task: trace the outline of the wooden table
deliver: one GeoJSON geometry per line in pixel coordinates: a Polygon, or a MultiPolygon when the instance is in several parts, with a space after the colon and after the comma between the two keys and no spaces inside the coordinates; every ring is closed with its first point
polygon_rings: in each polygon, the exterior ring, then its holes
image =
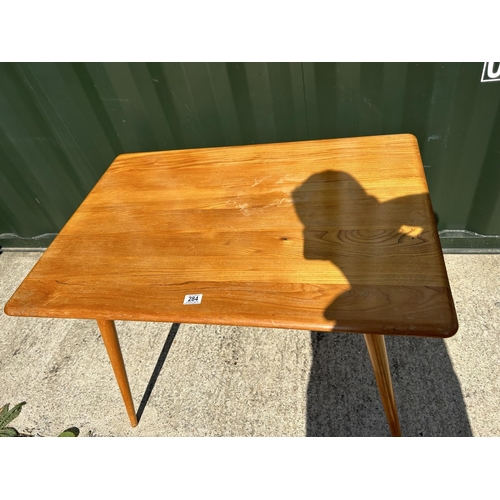
{"type": "Polygon", "coordinates": [[[457,331],[457,320],[416,137],[407,134],[118,155],[6,305],[6,314],[20,316],[96,319],[133,426],[138,424],[113,320],[123,320],[200,323],[363,333],[365,338],[392,435],[401,435],[383,335],[449,337],[457,331]]]}

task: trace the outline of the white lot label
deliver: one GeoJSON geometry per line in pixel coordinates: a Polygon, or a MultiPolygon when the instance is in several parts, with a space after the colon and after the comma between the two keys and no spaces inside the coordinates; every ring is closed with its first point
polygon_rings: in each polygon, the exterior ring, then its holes
{"type": "Polygon", "coordinates": [[[185,296],[183,304],[186,305],[195,304],[199,304],[201,303],[203,294],[189,294],[185,296]]]}

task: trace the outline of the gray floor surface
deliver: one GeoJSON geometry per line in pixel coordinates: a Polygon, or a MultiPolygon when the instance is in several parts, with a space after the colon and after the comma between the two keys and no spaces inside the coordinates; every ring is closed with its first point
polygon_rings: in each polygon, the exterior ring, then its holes
{"type": "MultiPolygon", "coordinates": [[[[131,428],[95,321],[7,317],[3,311],[4,305],[39,258],[41,253],[4,252],[0,257],[0,405],[28,402],[12,425],[22,432],[52,437],[71,425],[78,427],[82,435],[103,436],[388,436],[389,432],[362,335],[285,330],[181,324],[179,328],[166,323],[116,322],[134,400],[140,419],[138,427],[131,428]]],[[[460,325],[458,333],[450,339],[387,337],[387,346],[403,436],[500,436],[500,255],[449,255],[445,258],[460,325]]]]}

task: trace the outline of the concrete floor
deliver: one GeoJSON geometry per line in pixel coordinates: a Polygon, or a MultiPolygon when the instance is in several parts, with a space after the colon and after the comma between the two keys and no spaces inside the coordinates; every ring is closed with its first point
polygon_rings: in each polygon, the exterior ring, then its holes
{"type": "MultiPolygon", "coordinates": [[[[388,436],[389,432],[362,335],[348,334],[322,334],[300,331],[181,324],[176,333],[172,325],[163,323],[116,322],[136,409],[141,417],[138,427],[131,428],[95,321],[7,317],[2,308],[42,253],[6,253],[0,254],[0,377],[1,383],[0,404],[27,402],[18,418],[12,423],[19,431],[53,437],[69,426],[78,426],[82,435],[107,436],[388,436]]],[[[388,337],[387,345],[403,436],[500,436],[500,255],[449,255],[445,258],[461,328],[454,337],[447,339],[388,337]]]]}

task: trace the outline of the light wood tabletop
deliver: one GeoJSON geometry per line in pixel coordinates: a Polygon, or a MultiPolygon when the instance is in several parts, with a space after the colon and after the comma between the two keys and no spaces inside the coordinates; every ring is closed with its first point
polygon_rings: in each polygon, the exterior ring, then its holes
{"type": "Polygon", "coordinates": [[[218,324],[350,332],[374,335],[401,335],[449,337],[458,330],[457,320],[416,137],[408,134],[129,154],[117,157],[5,306],[8,315],[97,319],[101,326],[112,320],[134,320],[218,324]]]}
{"type": "Polygon", "coordinates": [[[6,305],[8,315],[204,323],[370,333],[447,337],[456,332],[457,322],[416,139],[409,135],[373,137],[119,155],[6,305]],[[187,294],[203,294],[201,304],[183,304],[187,294]]]}

